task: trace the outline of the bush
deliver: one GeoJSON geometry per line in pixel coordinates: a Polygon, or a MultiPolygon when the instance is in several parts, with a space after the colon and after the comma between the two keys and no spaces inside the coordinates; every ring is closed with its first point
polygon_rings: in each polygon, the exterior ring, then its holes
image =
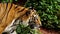
{"type": "Polygon", "coordinates": [[[9,2],[12,3],[14,1],[18,1],[16,0],[0,0],[0,2],[7,2],[5,3],[9,2]]]}
{"type": "Polygon", "coordinates": [[[60,0],[27,0],[26,4],[23,6],[27,7],[31,7],[35,9],[36,11],[37,9],[37,12],[39,15],[41,19],[42,25],[43,27],[56,29],[60,30],[60,15],[59,17],[60,13],[59,10],[60,12],[60,0]]]}
{"type": "Polygon", "coordinates": [[[25,28],[23,24],[19,24],[16,29],[17,34],[43,34],[37,29],[31,29],[31,27],[29,25],[26,27],[25,28]]]}

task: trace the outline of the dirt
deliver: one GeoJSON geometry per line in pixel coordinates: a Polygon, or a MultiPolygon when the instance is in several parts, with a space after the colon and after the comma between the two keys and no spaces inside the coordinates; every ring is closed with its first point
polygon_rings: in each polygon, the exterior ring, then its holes
{"type": "Polygon", "coordinates": [[[40,30],[42,34],[60,34],[60,31],[50,30],[49,30],[45,28],[41,27],[40,30]]]}

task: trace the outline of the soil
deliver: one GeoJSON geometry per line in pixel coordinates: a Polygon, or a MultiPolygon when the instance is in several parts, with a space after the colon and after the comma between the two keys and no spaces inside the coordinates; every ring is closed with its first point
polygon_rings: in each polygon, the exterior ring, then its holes
{"type": "Polygon", "coordinates": [[[42,34],[60,34],[60,31],[50,30],[49,30],[46,28],[41,27],[40,30],[42,34]]]}

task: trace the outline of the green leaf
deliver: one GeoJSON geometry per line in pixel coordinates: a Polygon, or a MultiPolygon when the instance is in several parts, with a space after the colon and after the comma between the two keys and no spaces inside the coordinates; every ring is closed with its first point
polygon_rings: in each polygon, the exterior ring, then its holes
{"type": "Polygon", "coordinates": [[[12,3],[12,0],[9,1],[12,3]]]}
{"type": "Polygon", "coordinates": [[[60,0],[56,0],[59,2],[60,2],[60,0]]]}
{"type": "Polygon", "coordinates": [[[18,0],[14,0],[16,1],[18,0]]]}
{"type": "Polygon", "coordinates": [[[17,33],[20,33],[21,32],[21,28],[18,26],[16,30],[17,33]]]}

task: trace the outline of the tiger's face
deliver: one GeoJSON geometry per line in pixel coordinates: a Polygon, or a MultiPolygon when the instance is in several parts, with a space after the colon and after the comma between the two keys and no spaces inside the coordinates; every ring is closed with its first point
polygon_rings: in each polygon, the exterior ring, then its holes
{"type": "MultiPolygon", "coordinates": [[[[18,24],[23,24],[26,27],[26,26],[30,25],[33,30],[34,28],[39,28],[41,24],[40,19],[37,13],[36,13],[36,11],[33,9],[32,11],[31,9],[28,8],[22,7],[21,6],[18,6],[14,4],[11,4],[9,3],[7,4],[8,8],[6,9],[7,11],[5,11],[6,13],[4,14],[1,13],[1,15],[0,16],[3,15],[2,17],[0,17],[1,18],[5,15],[5,18],[2,20],[2,24],[0,24],[0,27],[1,25],[5,27],[3,29],[4,29],[3,34],[6,33],[6,34],[16,34],[16,31],[15,30],[18,24]],[[11,7],[11,6],[13,6],[11,7]],[[8,12],[8,11],[10,11],[8,12]],[[7,15],[7,14],[9,14],[7,15]],[[8,25],[6,26],[6,25],[8,25]],[[9,9],[10,8],[10,9],[9,9]],[[6,19],[7,18],[7,19],[6,19]],[[3,25],[2,25],[3,24],[3,25]],[[11,33],[12,32],[12,33],[11,33]]],[[[4,5],[4,4],[1,4],[4,5]]],[[[3,12],[4,13],[4,11],[3,12]]]]}

